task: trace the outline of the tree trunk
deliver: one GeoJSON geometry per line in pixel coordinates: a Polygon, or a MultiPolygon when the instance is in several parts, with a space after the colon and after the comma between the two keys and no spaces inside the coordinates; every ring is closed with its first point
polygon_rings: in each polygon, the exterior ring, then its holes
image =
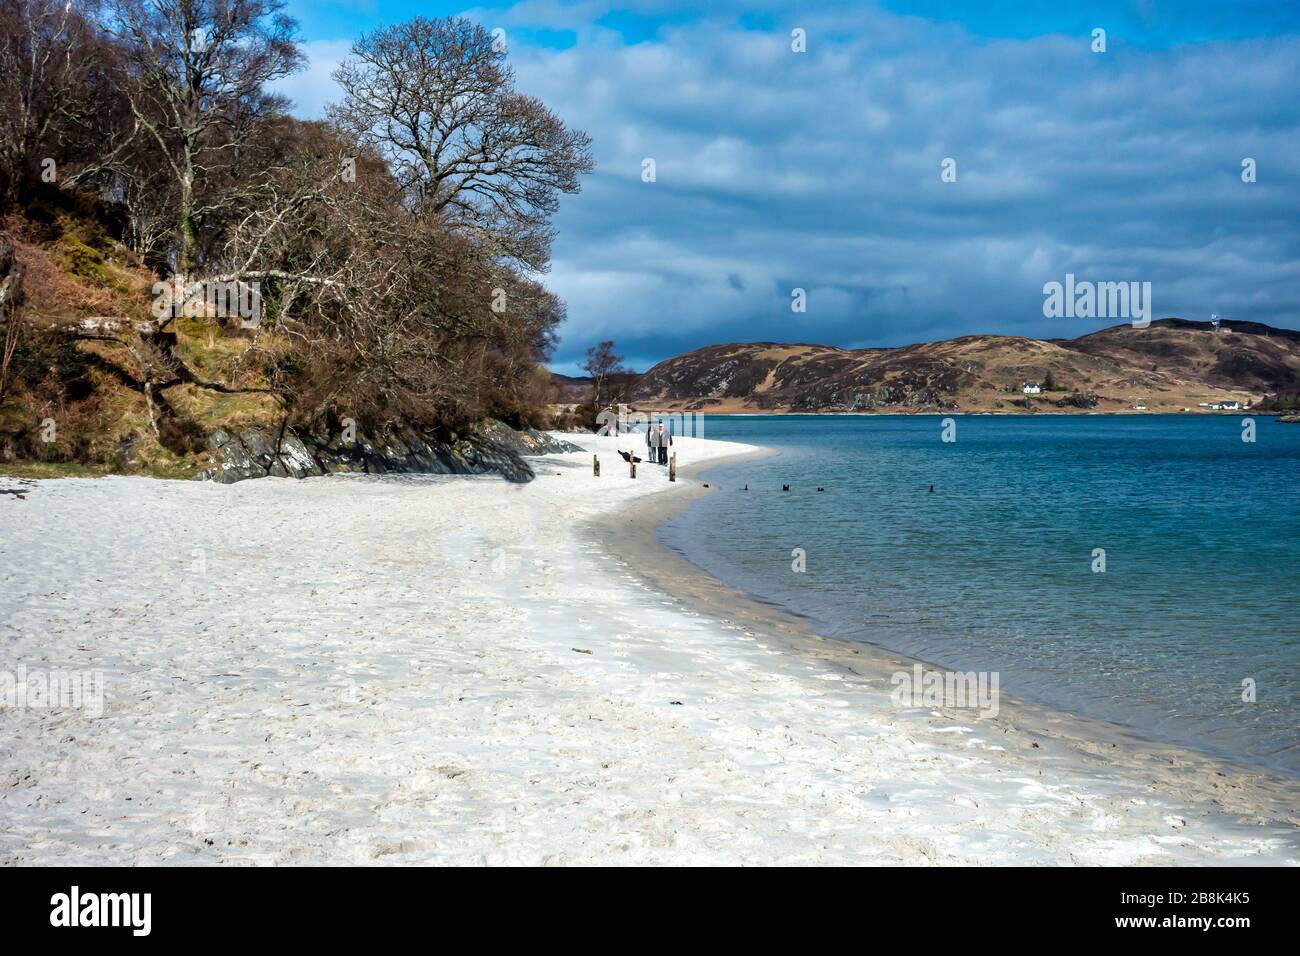
{"type": "Polygon", "coordinates": [[[146,402],[150,425],[156,439],[160,440],[160,431],[157,422],[157,412],[155,403],[153,397],[153,386],[151,380],[146,379],[143,388],[144,395],[146,402]]]}
{"type": "Polygon", "coordinates": [[[12,243],[6,239],[0,242],[0,319],[4,319],[4,330],[3,351],[0,355],[0,402],[7,392],[11,362],[18,343],[21,328],[22,272],[19,262],[14,255],[12,243]]]}
{"type": "Polygon", "coordinates": [[[193,218],[194,203],[193,184],[193,172],[191,162],[187,155],[185,172],[181,179],[180,186],[179,214],[180,222],[180,245],[177,264],[177,273],[183,277],[188,277],[195,267],[196,233],[193,218]]]}

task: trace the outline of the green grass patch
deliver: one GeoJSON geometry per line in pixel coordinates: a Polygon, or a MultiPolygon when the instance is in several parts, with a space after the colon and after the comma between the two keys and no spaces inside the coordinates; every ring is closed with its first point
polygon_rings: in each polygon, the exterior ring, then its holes
{"type": "Polygon", "coordinates": [[[100,464],[82,464],[59,462],[41,462],[19,461],[15,462],[0,462],[0,476],[16,479],[39,480],[67,478],[97,478],[112,474],[121,474],[156,478],[162,480],[191,480],[203,469],[199,464],[183,462],[165,463],[151,463],[138,469],[127,471],[100,464]]]}
{"type": "Polygon", "coordinates": [[[266,393],[229,393],[217,392],[186,383],[165,389],[165,400],[178,415],[182,415],[209,432],[222,428],[231,431],[238,431],[251,425],[278,423],[280,415],[277,401],[266,393]]]}
{"type": "Polygon", "coordinates": [[[100,477],[112,472],[108,465],[92,465],[56,462],[0,462],[0,475],[13,478],[40,479],[48,479],[74,477],[100,477]]]}
{"type": "MultiPolygon", "coordinates": [[[[244,336],[230,334],[214,320],[197,317],[186,317],[175,320],[170,328],[176,335],[175,352],[196,375],[208,381],[226,381],[249,345],[249,339],[244,336]]],[[[247,363],[247,371],[257,370],[257,363],[247,363]]]]}

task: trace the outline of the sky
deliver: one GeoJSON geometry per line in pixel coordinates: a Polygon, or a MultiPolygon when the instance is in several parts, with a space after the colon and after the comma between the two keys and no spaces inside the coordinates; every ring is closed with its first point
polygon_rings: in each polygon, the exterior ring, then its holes
{"type": "Polygon", "coordinates": [[[536,0],[465,5],[430,0],[289,0],[288,10],[299,22],[309,67],[281,84],[301,117],[315,118],[337,94],[329,75],[359,33],[416,16],[463,15],[505,33],[518,87],[593,137],[597,170],[560,206],[552,268],[540,279],[568,305],[552,368],[574,374],[588,346],[609,338],[637,371],[694,347],[732,341],[808,342],[846,347],[891,346],[968,334],[1072,337],[1125,320],[1044,316],[1045,282],[1150,282],[1153,317],[1238,320],[1300,329],[1300,4],[1225,0],[1115,0],[1076,4],[974,0],[789,1],[536,0]],[[806,52],[792,51],[794,29],[804,30],[806,52]],[[654,159],[655,180],[643,181],[645,159],[654,159]],[[1242,181],[1246,159],[1254,160],[1254,182],[1242,181]],[[1096,29],[1105,30],[1105,52],[1094,51],[1096,29]],[[795,289],[803,290],[804,311],[793,311],[795,289]]]}

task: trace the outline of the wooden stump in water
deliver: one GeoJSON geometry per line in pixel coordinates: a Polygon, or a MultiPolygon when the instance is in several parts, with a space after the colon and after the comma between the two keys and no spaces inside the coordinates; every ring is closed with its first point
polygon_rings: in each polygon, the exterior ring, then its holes
{"type": "Polygon", "coordinates": [[[593,455],[593,474],[596,478],[600,476],[600,465],[598,457],[599,456],[593,455]]]}
{"type": "Polygon", "coordinates": [[[671,456],[669,464],[669,480],[674,483],[676,479],[676,460],[677,454],[674,452],[671,456]]]}

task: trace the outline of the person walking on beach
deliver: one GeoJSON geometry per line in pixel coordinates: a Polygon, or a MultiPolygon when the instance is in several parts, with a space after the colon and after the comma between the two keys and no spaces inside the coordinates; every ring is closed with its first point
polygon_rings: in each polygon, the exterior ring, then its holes
{"type": "Polygon", "coordinates": [[[655,435],[655,431],[652,423],[647,422],[647,427],[645,443],[646,443],[646,461],[653,461],[655,457],[653,444],[655,435]]]}
{"type": "Polygon", "coordinates": [[[672,437],[671,432],[666,429],[662,420],[659,423],[658,434],[659,464],[663,465],[667,465],[668,461],[668,450],[672,443],[672,437]]]}

